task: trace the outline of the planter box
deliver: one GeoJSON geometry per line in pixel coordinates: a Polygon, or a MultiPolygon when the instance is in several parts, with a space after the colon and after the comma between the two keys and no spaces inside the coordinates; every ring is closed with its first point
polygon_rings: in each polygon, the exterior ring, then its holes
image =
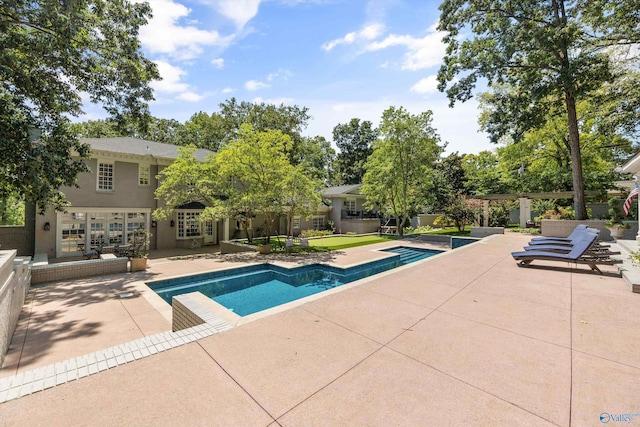
{"type": "Polygon", "coordinates": [[[131,265],[130,270],[131,272],[140,271],[145,271],[147,266],[147,258],[132,258],[130,261],[131,265]]]}
{"type": "MultiPolygon", "coordinates": [[[[606,220],[585,220],[581,221],[575,220],[554,220],[542,219],[542,225],[541,234],[545,236],[554,237],[567,237],[578,224],[585,224],[592,228],[596,228],[600,230],[599,239],[605,241],[612,240],[611,234],[605,225],[606,220]]],[[[630,240],[635,240],[638,230],[638,221],[627,221],[626,223],[630,227],[624,230],[624,235],[621,239],[630,240]]]]}
{"type": "Polygon", "coordinates": [[[504,234],[504,227],[471,227],[470,234],[471,237],[485,237],[490,235],[499,234],[504,234]]]}
{"type": "Polygon", "coordinates": [[[258,252],[261,254],[270,254],[272,249],[271,244],[260,244],[262,245],[258,245],[258,252]]]}

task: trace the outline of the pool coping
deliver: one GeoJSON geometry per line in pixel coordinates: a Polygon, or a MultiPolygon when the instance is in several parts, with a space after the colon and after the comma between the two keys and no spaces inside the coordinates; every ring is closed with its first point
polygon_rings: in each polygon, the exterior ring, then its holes
{"type": "MultiPolygon", "coordinates": [[[[413,247],[421,249],[439,250],[440,252],[421,260],[392,269],[330,289],[245,316],[241,316],[237,314],[198,291],[185,294],[192,296],[190,304],[195,310],[208,312],[222,319],[233,327],[240,326],[275,314],[280,313],[339,292],[345,291],[404,269],[419,265],[425,262],[478,243],[483,240],[478,240],[469,244],[456,248],[440,249],[423,247],[424,243],[404,242],[393,246],[371,249],[370,252],[375,252],[384,256],[371,260],[367,260],[350,264],[342,265],[326,262],[313,262],[293,267],[286,263],[279,261],[265,261],[257,263],[247,263],[240,266],[218,269],[214,271],[226,271],[254,265],[272,265],[288,269],[293,269],[315,264],[326,265],[334,268],[345,269],[356,267],[377,261],[400,256],[388,250],[401,247],[413,247]]],[[[149,284],[169,280],[193,276],[205,273],[179,275],[143,282],[146,288],[167,306],[172,307],[155,292],[149,284]]]]}

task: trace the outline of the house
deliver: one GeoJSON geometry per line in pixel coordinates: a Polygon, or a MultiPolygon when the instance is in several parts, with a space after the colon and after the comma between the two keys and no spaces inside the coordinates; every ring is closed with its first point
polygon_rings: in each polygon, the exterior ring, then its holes
{"type": "Polygon", "coordinates": [[[354,232],[360,234],[378,232],[380,227],[380,219],[377,213],[369,210],[364,207],[366,196],[360,192],[362,184],[355,184],[351,185],[346,185],[330,187],[324,190],[323,194],[323,198],[330,200],[329,220],[333,222],[336,232],[341,233],[354,232]]]}
{"type": "MultiPolygon", "coordinates": [[[[228,238],[232,226],[228,221],[214,221],[200,222],[199,217],[204,207],[201,203],[193,202],[182,206],[175,210],[173,218],[165,221],[152,221],[151,214],[162,202],[155,198],[154,193],[158,186],[157,174],[172,163],[178,156],[179,146],[127,137],[117,138],[89,138],[80,140],[92,147],[91,157],[87,162],[90,171],[79,174],[77,180],[78,187],[60,188],[72,205],[64,212],[57,212],[49,207],[43,215],[35,215],[35,253],[45,253],[50,257],[56,258],[81,255],[85,251],[106,246],[125,245],[132,241],[132,232],[141,226],[152,233],[150,249],[164,249],[217,244],[220,238],[228,238]]],[[[197,149],[194,153],[197,159],[203,161],[212,151],[197,149]]]]}
{"type": "MultiPolygon", "coordinates": [[[[48,207],[43,215],[36,214],[33,206],[27,206],[27,222],[25,227],[16,227],[0,235],[3,247],[18,247],[20,255],[46,254],[50,258],[76,257],[90,250],[126,245],[132,242],[133,231],[141,227],[152,233],[149,249],[166,249],[196,247],[217,244],[223,240],[245,237],[239,222],[228,219],[217,221],[201,221],[200,216],[206,206],[196,200],[176,208],[171,219],[160,221],[152,220],[152,212],[163,204],[162,200],[155,199],[155,191],[158,187],[157,175],[177,158],[179,146],[128,137],[110,138],[85,138],[80,141],[91,146],[91,157],[86,161],[89,171],[79,174],[77,178],[78,187],[64,187],[60,189],[71,204],[63,213],[48,207]]],[[[292,230],[295,235],[306,229],[325,230],[332,225],[338,233],[366,233],[379,231],[380,218],[363,207],[365,196],[359,192],[362,184],[328,187],[322,194],[325,201],[311,218],[297,216],[292,219],[292,230]]],[[[286,234],[288,221],[285,214],[276,221],[273,233],[286,234]]],[[[257,217],[250,221],[255,236],[261,235],[263,219],[257,217]]],[[[197,149],[193,154],[202,162],[212,151],[197,149]]]]}

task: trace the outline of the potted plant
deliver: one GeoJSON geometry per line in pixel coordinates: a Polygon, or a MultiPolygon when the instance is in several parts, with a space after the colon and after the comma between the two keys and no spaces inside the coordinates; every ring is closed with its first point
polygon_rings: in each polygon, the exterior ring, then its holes
{"type": "Polygon", "coordinates": [[[625,229],[629,228],[629,225],[623,222],[624,217],[621,211],[620,207],[621,199],[614,197],[608,200],[609,209],[609,213],[610,219],[604,224],[609,230],[612,238],[619,239],[623,237],[625,229]]]}
{"type": "Polygon", "coordinates": [[[148,247],[150,242],[151,233],[142,227],[141,227],[133,231],[132,254],[130,259],[131,265],[130,272],[138,271],[142,271],[146,270],[147,264],[148,247]]]}

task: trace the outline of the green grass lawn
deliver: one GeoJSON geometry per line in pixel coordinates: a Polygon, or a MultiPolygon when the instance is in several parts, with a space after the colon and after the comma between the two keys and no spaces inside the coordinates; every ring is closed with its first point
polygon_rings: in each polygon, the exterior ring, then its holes
{"type": "Polygon", "coordinates": [[[309,245],[313,248],[324,248],[330,250],[346,249],[347,248],[361,246],[393,240],[393,237],[389,236],[369,235],[363,236],[335,236],[309,239],[309,245]]]}

